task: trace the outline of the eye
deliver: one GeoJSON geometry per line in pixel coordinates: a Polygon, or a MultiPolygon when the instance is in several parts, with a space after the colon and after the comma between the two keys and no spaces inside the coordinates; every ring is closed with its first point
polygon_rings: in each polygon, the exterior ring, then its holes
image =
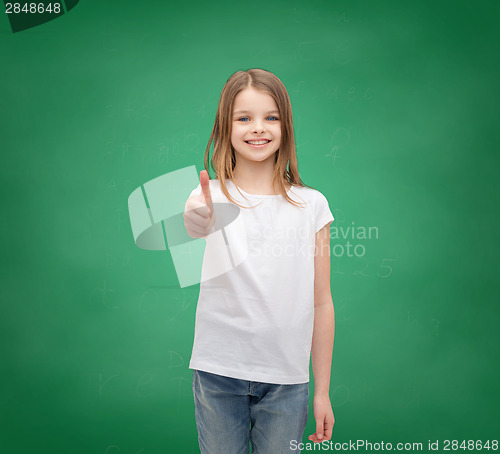
{"type": "MultiPolygon", "coordinates": [[[[271,121],[279,121],[279,118],[276,116],[270,116],[266,118],[269,119],[271,119],[271,121]]],[[[238,121],[247,122],[244,120],[248,120],[249,122],[249,117],[242,117],[237,120],[238,121]]]]}

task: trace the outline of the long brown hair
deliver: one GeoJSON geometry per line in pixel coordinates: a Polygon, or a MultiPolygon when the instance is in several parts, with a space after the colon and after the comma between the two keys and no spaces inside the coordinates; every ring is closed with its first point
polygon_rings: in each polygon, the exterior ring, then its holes
{"type": "Polygon", "coordinates": [[[215,173],[215,178],[219,179],[222,191],[229,200],[242,208],[248,208],[240,206],[230,195],[226,186],[226,179],[233,181],[233,173],[236,163],[235,153],[231,143],[232,118],[234,99],[239,92],[250,87],[266,92],[273,97],[278,107],[281,123],[281,140],[279,149],[276,153],[272,184],[273,189],[277,181],[280,194],[291,204],[300,207],[300,205],[291,199],[286,192],[286,185],[307,187],[299,177],[294,136],[292,110],[288,93],[284,85],[277,76],[263,69],[256,68],[236,72],[229,77],[222,90],[218,106],[214,126],[205,153],[204,161],[205,169],[209,173],[209,153],[212,141],[214,145],[214,150],[210,163],[215,173]]]}

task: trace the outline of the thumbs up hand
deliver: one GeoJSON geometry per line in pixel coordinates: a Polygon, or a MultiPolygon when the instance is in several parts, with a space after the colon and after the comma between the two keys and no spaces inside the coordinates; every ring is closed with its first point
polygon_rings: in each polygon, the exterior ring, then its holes
{"type": "Polygon", "coordinates": [[[192,238],[203,238],[207,236],[214,224],[215,220],[212,201],[209,184],[209,177],[207,171],[204,170],[200,172],[200,180],[202,191],[201,195],[194,195],[188,198],[185,206],[184,221],[187,232],[192,238]]]}

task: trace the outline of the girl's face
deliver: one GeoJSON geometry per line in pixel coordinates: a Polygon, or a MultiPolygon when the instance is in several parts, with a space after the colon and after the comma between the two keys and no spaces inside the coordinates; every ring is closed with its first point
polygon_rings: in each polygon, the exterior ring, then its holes
{"type": "Polygon", "coordinates": [[[235,152],[237,162],[242,159],[255,162],[261,162],[270,159],[274,160],[274,156],[280,145],[281,137],[281,123],[278,108],[272,96],[263,91],[259,91],[252,87],[249,87],[238,93],[234,99],[232,125],[231,142],[235,152]],[[262,141],[267,142],[263,144],[257,143],[262,141]]]}

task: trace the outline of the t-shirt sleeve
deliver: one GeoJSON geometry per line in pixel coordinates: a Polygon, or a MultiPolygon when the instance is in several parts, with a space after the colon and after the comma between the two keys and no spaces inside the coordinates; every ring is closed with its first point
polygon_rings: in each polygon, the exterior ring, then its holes
{"type": "Polygon", "coordinates": [[[334,218],[330,209],[328,201],[324,195],[317,190],[317,195],[315,207],[315,233],[317,233],[321,228],[330,223],[334,220],[334,218]]]}

